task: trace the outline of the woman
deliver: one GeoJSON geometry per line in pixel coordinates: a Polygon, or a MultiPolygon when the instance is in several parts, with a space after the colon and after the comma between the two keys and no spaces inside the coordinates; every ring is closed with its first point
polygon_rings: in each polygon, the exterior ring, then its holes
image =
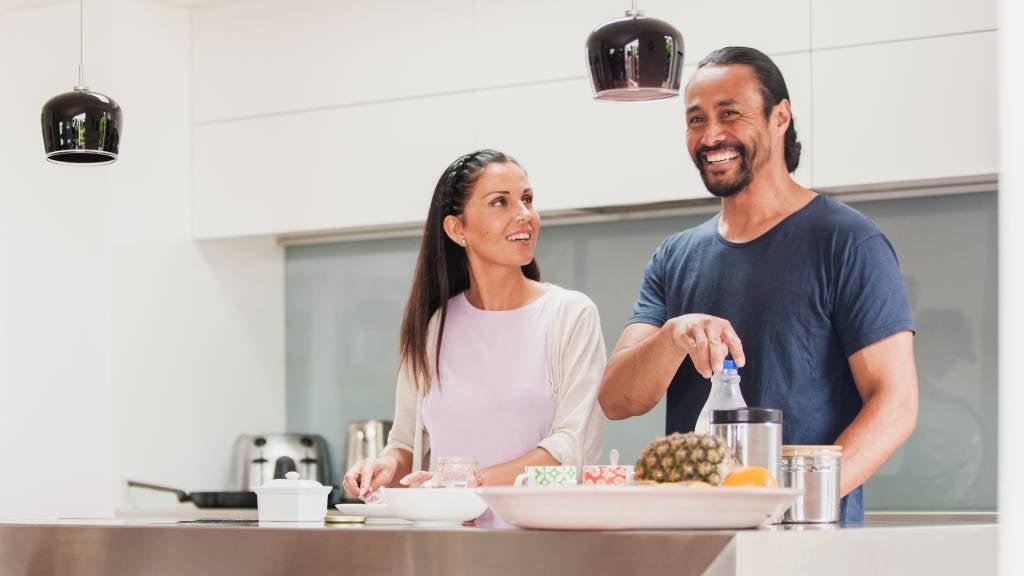
{"type": "Polygon", "coordinates": [[[595,398],[606,358],[597,309],[586,295],[541,282],[534,254],[540,223],[527,175],[513,158],[493,150],[480,150],[459,158],[444,171],[436,186],[427,218],[412,289],[402,324],[395,420],[382,457],[354,462],[342,480],[347,492],[367,499],[378,487],[416,484],[432,476],[430,464],[443,457],[470,457],[479,462],[482,485],[511,484],[526,465],[581,465],[597,463],[606,421],[595,398]]]}

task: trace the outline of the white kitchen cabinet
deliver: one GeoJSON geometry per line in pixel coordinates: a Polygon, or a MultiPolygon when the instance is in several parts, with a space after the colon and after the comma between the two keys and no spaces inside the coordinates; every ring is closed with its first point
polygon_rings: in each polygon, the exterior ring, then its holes
{"type": "Polygon", "coordinates": [[[437,179],[446,165],[472,146],[472,95],[464,94],[332,109],[195,126],[193,132],[193,233],[198,238],[287,234],[419,222],[423,221],[437,179]]]}
{"type": "MultiPolygon", "coordinates": [[[[645,103],[598,102],[592,99],[587,78],[505,88],[487,89],[472,93],[198,125],[193,128],[193,232],[200,238],[313,233],[413,223],[423,220],[434,183],[445,166],[458,155],[475,148],[494,147],[517,157],[528,170],[541,211],[557,211],[705,198],[709,197],[686,150],[683,99],[679,98],[645,103]]],[[[790,87],[798,129],[806,150],[796,177],[808,186],[811,166],[810,59],[807,53],[776,57],[790,87]]],[[[696,67],[684,69],[684,83],[696,67]]]]}
{"type": "Polygon", "coordinates": [[[988,32],[815,52],[813,59],[814,169],[813,182],[816,187],[828,187],[963,176],[987,175],[998,172],[997,147],[996,32],[988,32]]]}
{"type": "Polygon", "coordinates": [[[996,29],[997,24],[996,0],[859,0],[855,2],[831,0],[810,0],[813,43],[814,49],[928,37],[996,29]]]}
{"type": "MultiPolygon", "coordinates": [[[[193,12],[193,229],[199,238],[312,233],[409,224],[422,220],[436,177],[452,158],[476,147],[495,147],[518,157],[528,169],[542,210],[557,211],[704,198],[708,196],[686,152],[683,99],[631,104],[593,102],[583,54],[584,39],[593,27],[620,15],[629,3],[525,0],[512,6],[493,0],[441,0],[441,4],[396,0],[361,5],[315,0],[298,3],[268,0],[212,6],[193,12]],[[395,43],[382,42],[379,30],[394,30],[395,43]]],[[[976,11],[965,1],[929,4],[925,18],[914,18],[921,1],[845,3],[790,0],[772,3],[743,0],[741,19],[724,7],[651,0],[641,6],[647,14],[673,23],[686,37],[685,83],[700,58],[723,45],[750,45],[771,54],[786,76],[803,151],[797,181],[818,188],[996,173],[995,32],[970,32],[995,26],[991,0],[985,0],[976,11]]]]}
{"type": "Polygon", "coordinates": [[[513,4],[503,0],[473,0],[474,19],[473,28],[474,86],[478,88],[485,87],[506,86],[583,77],[587,75],[587,64],[584,49],[586,40],[591,31],[605,21],[622,16],[628,5],[618,0],[516,0],[513,4]]]}
{"type": "Polygon", "coordinates": [[[475,131],[477,146],[492,147],[507,151],[522,162],[537,190],[537,207],[541,210],[558,210],[595,206],[639,203],[702,196],[702,188],[686,153],[682,105],[679,98],[646,103],[597,102],[592,99],[588,79],[484,91],[476,94],[477,117],[475,131]]]}
{"type": "MultiPolygon", "coordinates": [[[[804,51],[810,49],[810,24],[811,0],[740,0],[736,2],[701,2],[670,0],[641,0],[639,5],[646,15],[668,21],[680,30],[684,38],[686,64],[696,64],[711,51],[727,46],[749,46],[771,55],[804,51]]],[[[630,2],[620,2],[621,7],[615,15],[619,17],[630,2]]]]}
{"type": "Polygon", "coordinates": [[[269,0],[260,2],[240,2],[211,6],[192,13],[193,121],[201,123],[224,119],[310,110],[355,103],[433,95],[469,89],[472,84],[472,0],[375,0],[371,2],[341,2],[333,0],[269,0]]]}

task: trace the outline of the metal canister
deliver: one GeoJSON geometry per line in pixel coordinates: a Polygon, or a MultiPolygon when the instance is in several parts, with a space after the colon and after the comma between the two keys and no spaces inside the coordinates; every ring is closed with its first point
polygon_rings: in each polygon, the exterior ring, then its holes
{"type": "Polygon", "coordinates": [[[778,480],[780,471],[780,452],[782,440],[782,426],[783,416],[782,411],[777,409],[748,407],[744,408],[712,411],[710,417],[711,433],[724,439],[726,444],[733,449],[741,465],[746,466],[760,466],[765,468],[778,480]]]}
{"type": "Polygon", "coordinates": [[[783,523],[829,523],[838,522],[840,517],[840,500],[841,446],[787,445],[782,447],[781,486],[803,489],[803,493],[784,515],[783,523]]]}
{"type": "Polygon", "coordinates": [[[384,420],[357,420],[349,423],[347,427],[346,454],[346,460],[343,472],[353,465],[356,461],[366,458],[376,458],[381,455],[386,445],[392,422],[384,420]]]}

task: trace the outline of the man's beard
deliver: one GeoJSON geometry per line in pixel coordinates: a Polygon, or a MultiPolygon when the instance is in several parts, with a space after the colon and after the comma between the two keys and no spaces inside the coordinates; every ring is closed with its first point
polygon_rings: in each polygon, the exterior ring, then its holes
{"type": "MultiPolygon", "coordinates": [[[[701,147],[695,153],[693,159],[699,171],[706,188],[710,193],[718,197],[723,198],[734,196],[749,186],[753,178],[753,168],[746,146],[740,142],[719,144],[713,147],[701,147]],[[711,167],[705,159],[705,155],[716,151],[731,148],[737,152],[740,163],[738,176],[730,180],[717,180],[713,182],[709,179],[708,171],[711,167]]],[[[758,148],[756,142],[754,146],[755,152],[758,148]]]]}

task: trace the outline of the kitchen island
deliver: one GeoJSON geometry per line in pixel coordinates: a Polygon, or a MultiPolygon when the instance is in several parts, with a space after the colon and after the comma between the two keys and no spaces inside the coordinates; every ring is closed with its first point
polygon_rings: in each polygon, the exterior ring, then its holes
{"type": "Polygon", "coordinates": [[[116,576],[306,574],[559,574],[667,574],[686,575],[917,574],[995,574],[997,525],[993,516],[907,515],[872,516],[863,524],[811,526],[772,526],[755,530],[583,532],[480,528],[473,526],[437,528],[395,523],[290,525],[286,523],[259,524],[252,513],[221,514],[197,511],[193,518],[43,519],[0,520],[0,574],[116,576]]]}

